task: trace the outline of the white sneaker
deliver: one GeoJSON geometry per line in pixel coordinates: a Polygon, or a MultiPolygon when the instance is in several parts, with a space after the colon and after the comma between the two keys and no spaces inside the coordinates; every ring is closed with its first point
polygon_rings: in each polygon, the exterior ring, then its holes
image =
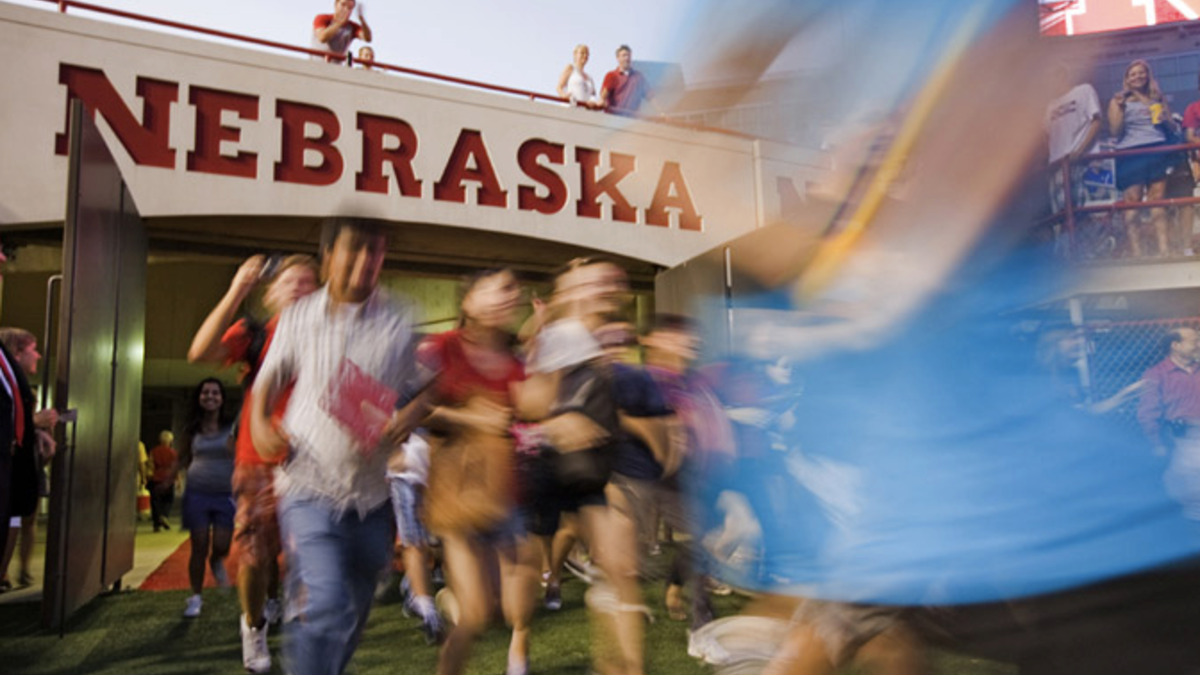
{"type": "Polygon", "coordinates": [[[194,594],[187,599],[186,607],[183,614],[184,618],[197,618],[201,613],[203,601],[201,595],[197,594],[194,594]]]}
{"type": "Polygon", "coordinates": [[[247,625],[244,613],[240,618],[240,632],[242,641],[243,657],[243,663],[246,671],[256,674],[268,673],[271,669],[271,660],[267,642],[267,635],[269,623],[265,623],[261,628],[252,628],[247,625]]]}
{"type": "Polygon", "coordinates": [[[268,624],[278,624],[281,620],[283,616],[283,606],[281,600],[277,598],[268,598],[264,606],[264,617],[268,624]]]}

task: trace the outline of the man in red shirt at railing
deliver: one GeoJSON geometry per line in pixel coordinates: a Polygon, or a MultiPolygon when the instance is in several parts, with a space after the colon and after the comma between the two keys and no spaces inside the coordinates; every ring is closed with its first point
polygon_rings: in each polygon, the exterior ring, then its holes
{"type": "Polygon", "coordinates": [[[606,112],[627,115],[635,115],[644,102],[648,100],[653,104],[653,96],[649,85],[642,73],[632,68],[632,57],[631,48],[627,45],[621,45],[616,52],[618,67],[605,75],[599,97],[600,103],[606,112]]]}
{"type": "Polygon", "coordinates": [[[339,55],[347,54],[351,42],[356,38],[360,38],[366,42],[372,42],[372,32],[364,17],[361,6],[358,7],[358,22],[351,21],[350,17],[356,6],[356,0],[335,0],[335,12],[331,14],[318,14],[313,21],[313,37],[312,48],[316,50],[326,50],[339,55]]]}

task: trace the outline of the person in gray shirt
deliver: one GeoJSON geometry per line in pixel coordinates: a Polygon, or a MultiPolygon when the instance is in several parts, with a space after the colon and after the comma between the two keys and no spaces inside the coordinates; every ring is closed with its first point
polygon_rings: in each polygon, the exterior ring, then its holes
{"type": "Polygon", "coordinates": [[[217,378],[207,378],[198,385],[193,396],[193,413],[182,437],[180,465],[186,472],[186,486],[183,498],[182,517],[183,527],[190,532],[191,552],[189,563],[189,577],[193,593],[188,599],[184,613],[185,618],[199,617],[202,607],[201,591],[204,583],[206,558],[218,583],[223,586],[229,584],[223,563],[230,550],[234,522],[235,504],[232,495],[232,480],[234,457],[232,416],[225,411],[225,388],[217,378]]]}

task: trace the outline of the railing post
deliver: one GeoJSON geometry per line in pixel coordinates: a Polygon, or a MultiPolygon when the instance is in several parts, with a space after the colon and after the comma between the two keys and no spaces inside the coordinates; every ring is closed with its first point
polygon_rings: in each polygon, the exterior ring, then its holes
{"type": "Polygon", "coordinates": [[[1064,185],[1065,201],[1065,216],[1064,221],[1066,228],[1068,241],[1067,254],[1068,260],[1074,260],[1075,256],[1075,230],[1073,200],[1073,186],[1071,182],[1071,169],[1070,171],[1071,159],[1069,154],[1062,159],[1062,166],[1064,185]]]}
{"type": "Polygon", "coordinates": [[[67,13],[69,5],[69,0],[59,0],[58,5],[58,11],[61,13],[67,13]]]}

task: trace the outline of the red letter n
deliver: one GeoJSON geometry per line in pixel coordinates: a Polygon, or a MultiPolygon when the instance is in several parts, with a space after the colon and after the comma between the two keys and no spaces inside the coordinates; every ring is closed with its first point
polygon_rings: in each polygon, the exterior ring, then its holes
{"type": "MultiPolygon", "coordinates": [[[[80,99],[89,114],[100,113],[136,164],[166,168],[175,168],[175,151],[169,147],[170,103],[177,100],[178,84],[140,77],[136,81],[136,94],[143,99],[142,122],[138,122],[105,75],[101,70],[64,64],[60,64],[60,84],[66,85],[68,92],[67,117],[72,99],[80,99]]],[[[68,150],[68,137],[66,132],[56,134],[55,153],[66,156],[68,150]]]]}

